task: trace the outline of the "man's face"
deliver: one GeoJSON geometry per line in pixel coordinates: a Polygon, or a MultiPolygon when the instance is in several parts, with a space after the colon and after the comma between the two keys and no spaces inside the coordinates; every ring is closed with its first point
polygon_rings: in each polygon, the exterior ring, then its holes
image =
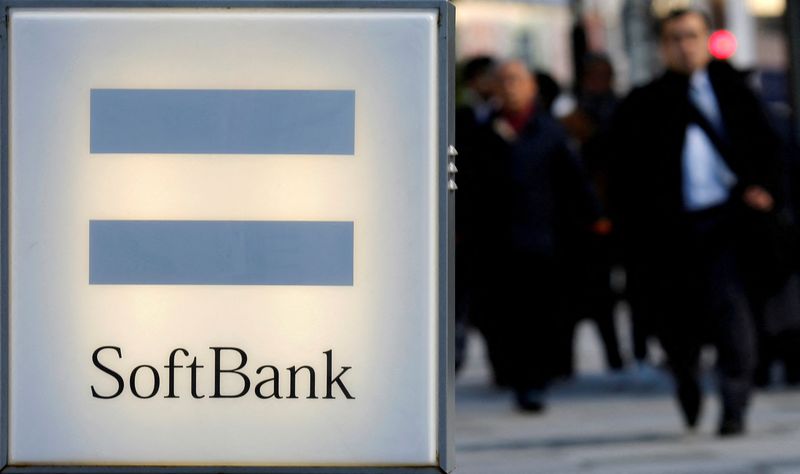
{"type": "Polygon", "coordinates": [[[495,71],[491,70],[483,73],[476,77],[469,83],[469,87],[484,100],[488,100],[496,94],[497,87],[497,83],[495,71]]]}
{"type": "Polygon", "coordinates": [[[691,12],[668,21],[663,27],[661,38],[661,50],[667,68],[673,71],[685,74],[691,74],[696,71],[705,68],[712,59],[707,45],[710,32],[702,16],[697,13],[691,12]]]}
{"type": "Polygon", "coordinates": [[[532,104],[538,91],[534,77],[523,63],[518,61],[512,61],[501,66],[498,72],[499,86],[499,97],[502,102],[504,110],[513,113],[520,112],[532,104]]]}

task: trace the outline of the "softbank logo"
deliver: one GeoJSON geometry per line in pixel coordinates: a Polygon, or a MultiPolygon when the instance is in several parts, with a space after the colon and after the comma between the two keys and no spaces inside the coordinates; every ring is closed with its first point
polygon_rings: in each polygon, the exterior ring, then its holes
{"type": "Polygon", "coordinates": [[[345,366],[335,369],[333,361],[333,350],[324,351],[324,369],[313,364],[295,365],[282,369],[272,364],[256,364],[257,368],[252,368],[247,353],[238,347],[211,347],[213,363],[211,367],[184,348],[176,348],[170,352],[161,371],[158,365],[140,364],[128,371],[121,368],[124,356],[122,348],[115,346],[103,346],[96,349],[92,356],[93,365],[113,381],[113,389],[103,390],[92,385],[90,389],[93,397],[100,399],[113,399],[123,394],[127,389],[136,398],[149,399],[161,394],[166,398],[206,398],[215,399],[238,398],[251,395],[261,399],[318,399],[355,398],[345,384],[342,376],[353,367],[345,366]],[[213,376],[213,388],[202,388],[200,381],[209,379],[203,376],[208,369],[213,376]],[[184,393],[175,387],[178,379],[188,381],[189,389],[184,393]],[[306,391],[301,393],[301,384],[306,391]],[[324,382],[319,375],[324,374],[324,382]],[[223,385],[223,377],[228,378],[223,385]]]}
{"type": "MultiPolygon", "coordinates": [[[[92,154],[118,153],[133,154],[197,154],[306,155],[310,154],[350,156],[354,154],[355,91],[269,90],[171,90],[93,89],[91,95],[90,150],[92,154]]],[[[331,221],[91,220],[90,225],[90,262],[89,283],[93,285],[329,285],[347,286],[353,284],[353,222],[331,221]]]]}
{"type": "MultiPolygon", "coordinates": [[[[353,286],[353,222],[332,221],[146,220],[92,220],[89,224],[89,284],[94,285],[284,285],[353,286]]],[[[354,155],[355,91],[266,90],[164,90],[96,89],[91,91],[90,146],[91,154],[170,154],[329,155],[350,156],[354,155]]],[[[114,399],[128,390],[134,397],[148,399],[163,393],[164,398],[238,398],[250,394],[262,399],[301,398],[313,399],[354,398],[342,379],[351,366],[334,367],[332,349],[322,352],[322,362],[281,368],[264,363],[251,367],[246,351],[235,347],[210,347],[212,354],[205,362],[181,346],[169,353],[165,364],[141,364],[131,368],[121,347],[108,345],[96,348],[91,359],[105,385],[90,387],[93,398],[114,399]],[[204,368],[213,375],[213,385],[203,388],[198,384],[204,368]],[[181,377],[190,382],[188,392],[181,394],[174,382],[181,377]],[[301,377],[307,393],[299,394],[301,377]]]]}

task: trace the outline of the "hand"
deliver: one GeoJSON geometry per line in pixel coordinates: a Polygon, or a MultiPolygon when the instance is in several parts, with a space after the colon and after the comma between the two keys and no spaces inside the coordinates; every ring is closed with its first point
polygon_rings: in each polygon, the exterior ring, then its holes
{"type": "Polygon", "coordinates": [[[751,185],[745,189],[743,196],[744,203],[754,209],[763,212],[770,212],[774,207],[774,200],[771,194],[767,190],[760,186],[756,185],[751,185]]]}

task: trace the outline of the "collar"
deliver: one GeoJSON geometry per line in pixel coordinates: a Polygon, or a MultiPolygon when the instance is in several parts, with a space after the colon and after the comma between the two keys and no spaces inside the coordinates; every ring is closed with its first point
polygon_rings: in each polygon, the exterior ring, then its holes
{"type": "Polygon", "coordinates": [[[518,134],[524,129],[527,124],[535,114],[535,108],[534,103],[530,103],[526,108],[519,112],[511,114],[507,113],[503,113],[502,116],[514,130],[518,134]]]}
{"type": "Polygon", "coordinates": [[[708,70],[705,68],[694,72],[690,77],[690,86],[698,90],[706,90],[711,87],[711,83],[709,77],[708,70]]]}

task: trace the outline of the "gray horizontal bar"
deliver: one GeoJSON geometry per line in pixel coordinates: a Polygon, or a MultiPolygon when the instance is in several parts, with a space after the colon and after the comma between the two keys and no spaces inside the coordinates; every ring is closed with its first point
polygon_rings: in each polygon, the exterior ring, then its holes
{"type": "Polygon", "coordinates": [[[355,91],[288,90],[92,89],[91,94],[90,153],[162,153],[185,154],[309,154],[354,155],[355,91]]]}
{"type": "Polygon", "coordinates": [[[291,285],[346,286],[353,284],[353,222],[257,221],[162,221],[92,220],[90,224],[90,284],[99,285],[113,284],[186,285],[291,285]]]}

